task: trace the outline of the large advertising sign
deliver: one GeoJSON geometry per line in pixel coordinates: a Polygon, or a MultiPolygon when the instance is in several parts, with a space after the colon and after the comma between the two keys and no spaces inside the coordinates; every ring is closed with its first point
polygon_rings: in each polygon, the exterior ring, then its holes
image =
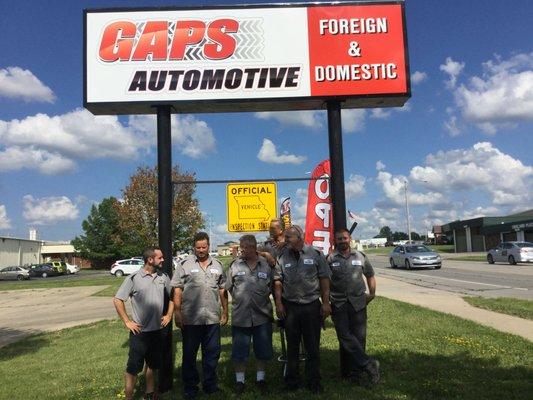
{"type": "Polygon", "coordinates": [[[400,106],[410,97],[410,89],[403,1],[386,2],[356,2],[241,6],[233,8],[84,10],[84,106],[96,114],[154,113],[153,105],[171,104],[176,112],[211,112],[315,109],[324,108],[324,101],[333,98],[343,100],[342,108],[400,106]]]}

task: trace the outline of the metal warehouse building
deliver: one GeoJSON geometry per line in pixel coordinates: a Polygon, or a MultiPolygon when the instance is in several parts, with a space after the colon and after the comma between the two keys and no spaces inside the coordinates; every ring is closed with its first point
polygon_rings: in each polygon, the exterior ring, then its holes
{"type": "Polygon", "coordinates": [[[22,239],[16,238],[4,237],[0,236],[0,268],[8,266],[20,266],[39,263],[41,259],[41,254],[42,242],[37,240],[22,239]]]}
{"type": "Polygon", "coordinates": [[[501,242],[506,241],[524,241],[533,242],[533,209],[520,213],[502,217],[483,217],[466,220],[451,222],[442,226],[442,231],[449,236],[453,236],[455,245],[455,252],[484,252],[496,246],[501,242]]]}

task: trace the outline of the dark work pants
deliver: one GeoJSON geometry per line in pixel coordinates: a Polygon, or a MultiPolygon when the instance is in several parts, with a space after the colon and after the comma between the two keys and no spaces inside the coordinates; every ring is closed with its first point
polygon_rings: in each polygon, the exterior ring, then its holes
{"type": "Polygon", "coordinates": [[[315,384],[320,382],[319,359],[320,336],[322,323],[321,310],[321,304],[319,299],[308,304],[300,304],[284,301],[284,304],[286,313],[285,328],[287,340],[287,373],[286,380],[288,384],[299,384],[299,358],[300,344],[302,337],[306,353],[306,362],[305,366],[306,378],[308,384],[315,384]]]}
{"type": "Polygon", "coordinates": [[[356,375],[366,366],[370,359],[365,353],[366,343],[366,335],[367,315],[366,308],[356,312],[351,303],[347,302],[339,307],[332,305],[332,319],[334,323],[339,343],[340,369],[341,375],[346,377],[356,375]]]}
{"type": "Polygon", "coordinates": [[[184,385],[184,392],[190,394],[198,391],[199,375],[196,365],[197,355],[200,345],[202,349],[202,366],[203,376],[202,387],[206,393],[217,387],[216,369],[220,355],[221,350],[220,337],[220,324],[211,324],[209,325],[184,325],[182,332],[183,344],[182,371],[182,377],[184,385]]]}

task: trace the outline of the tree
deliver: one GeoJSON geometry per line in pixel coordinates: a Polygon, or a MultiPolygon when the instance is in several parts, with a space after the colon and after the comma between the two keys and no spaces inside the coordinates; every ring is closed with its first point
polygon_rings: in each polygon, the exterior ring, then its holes
{"type": "Polygon", "coordinates": [[[408,240],[408,236],[407,233],[403,232],[395,231],[392,235],[393,241],[406,240],[408,240]]]}
{"type": "MultiPolygon", "coordinates": [[[[146,166],[138,168],[135,174],[131,176],[128,186],[122,190],[123,199],[118,208],[119,224],[124,247],[128,252],[139,254],[148,246],[158,245],[158,184],[157,167],[151,168],[146,166]]],[[[174,193],[172,211],[172,234],[174,251],[192,247],[192,236],[203,226],[203,219],[198,207],[198,201],[194,198],[195,184],[180,184],[174,193]]],[[[179,166],[173,166],[172,175],[172,181],[183,180],[194,182],[195,178],[194,174],[180,172],[179,166]]]]}
{"type": "Polygon", "coordinates": [[[417,241],[421,240],[422,239],[420,235],[416,232],[412,231],[414,232],[411,232],[411,239],[417,241]]]}
{"type": "Polygon", "coordinates": [[[380,229],[379,234],[374,238],[385,238],[390,239],[392,236],[392,232],[389,226],[385,226],[380,229]]]}
{"type": "Polygon", "coordinates": [[[85,234],[76,237],[71,242],[77,252],[84,258],[90,260],[93,267],[103,267],[108,266],[117,259],[123,258],[125,254],[122,250],[119,226],[118,207],[118,201],[115,197],[104,198],[98,205],[93,205],[89,215],[82,223],[82,227],[85,234]]]}

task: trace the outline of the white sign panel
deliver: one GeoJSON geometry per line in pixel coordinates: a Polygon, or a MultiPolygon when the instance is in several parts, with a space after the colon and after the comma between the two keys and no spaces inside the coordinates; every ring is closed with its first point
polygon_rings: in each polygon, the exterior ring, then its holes
{"type": "Polygon", "coordinates": [[[404,24],[403,2],[386,3],[358,3],[269,6],[238,8],[211,9],[85,10],[85,64],[84,101],[86,108],[97,114],[153,113],[152,105],[172,104],[177,112],[199,112],[304,109],[322,108],[324,98],[340,96],[347,99],[343,107],[402,105],[410,95],[404,24]]]}

